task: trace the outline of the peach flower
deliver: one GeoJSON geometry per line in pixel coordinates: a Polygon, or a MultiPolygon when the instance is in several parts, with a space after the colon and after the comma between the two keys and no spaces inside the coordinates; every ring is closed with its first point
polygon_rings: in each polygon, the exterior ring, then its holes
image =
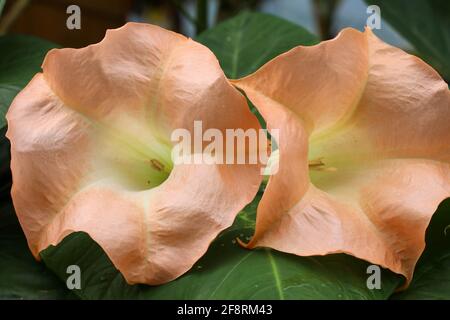
{"type": "Polygon", "coordinates": [[[181,35],[151,25],[128,23],[124,27],[107,32],[103,42],[80,49],[56,49],[48,53],[43,64],[43,73],[37,74],[13,102],[7,114],[8,128],[7,135],[11,142],[13,183],[12,194],[14,206],[34,257],[50,245],[55,245],[72,232],[83,231],[89,234],[104,250],[129,283],[160,284],[171,280],[186,272],[205,252],[219,232],[231,225],[236,215],[256,194],[261,180],[260,165],[181,164],[175,166],[171,160],[171,131],[181,127],[192,131],[194,120],[202,121],[204,129],[215,128],[223,131],[228,128],[259,129],[258,120],[249,110],[245,99],[226,79],[213,53],[206,47],[181,35]]]}
{"type": "Polygon", "coordinates": [[[297,47],[273,59],[254,73],[233,83],[244,91],[266,120],[268,128],[280,128],[279,150],[272,155],[279,158],[279,172],[271,177],[258,208],[255,234],[246,246],[250,248],[263,246],[303,256],[346,253],[385,267],[406,277],[406,285],[410,282],[415,265],[425,246],[425,231],[433,214],[441,201],[450,196],[450,94],[447,85],[435,70],[418,58],[381,42],[368,28],[364,33],[351,29],[345,29],[335,39],[310,47],[297,47]]]}

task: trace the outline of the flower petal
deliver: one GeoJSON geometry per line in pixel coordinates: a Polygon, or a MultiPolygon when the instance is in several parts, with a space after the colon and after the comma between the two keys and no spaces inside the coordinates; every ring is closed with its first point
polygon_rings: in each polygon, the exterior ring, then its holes
{"type": "Polygon", "coordinates": [[[307,190],[309,186],[307,158],[308,142],[308,134],[298,116],[294,113],[273,100],[255,92],[247,93],[254,104],[257,105],[261,114],[266,120],[268,130],[275,129],[279,129],[278,138],[282,143],[278,144],[278,150],[279,156],[277,173],[271,176],[265,190],[264,195],[259,203],[255,234],[252,241],[246,247],[252,247],[257,238],[271,228],[273,224],[283,216],[296,203],[300,200],[307,190]],[[289,192],[278,192],[281,190],[289,190],[289,192]],[[283,143],[294,141],[296,143],[283,143]]]}
{"type": "Polygon", "coordinates": [[[131,23],[120,29],[111,31],[101,43],[81,49],[63,49],[50,52],[45,61],[43,74],[38,74],[16,98],[8,111],[8,137],[11,142],[13,184],[12,195],[15,208],[33,254],[39,259],[39,252],[75,231],[86,231],[104,250],[129,283],[159,284],[172,280],[187,271],[203,254],[220,231],[231,225],[236,214],[253,199],[261,183],[260,164],[243,165],[197,164],[176,165],[167,174],[163,163],[153,164],[153,158],[165,160],[173,146],[169,139],[172,128],[186,128],[192,130],[194,120],[202,121],[204,129],[260,128],[257,119],[250,111],[243,96],[229,84],[213,54],[205,47],[180,35],[152,26],[131,23]]]}
{"type": "Polygon", "coordinates": [[[194,120],[202,120],[204,129],[211,127],[220,129],[227,127],[230,122],[239,128],[252,127],[255,123],[253,117],[247,115],[243,118],[231,116],[235,108],[242,112],[242,98],[230,88],[216,58],[208,48],[184,36],[153,25],[137,23],[127,23],[122,28],[108,30],[102,42],[80,49],[67,48],[50,50],[43,63],[44,76],[53,92],[67,105],[90,118],[112,121],[110,118],[122,117],[125,110],[128,117],[151,126],[156,130],[160,131],[158,137],[168,142],[172,129],[183,128],[192,129],[194,120]],[[209,125],[209,121],[213,121],[213,126],[209,125]],[[185,106],[194,104],[191,108],[185,106]],[[237,100],[239,105],[234,107],[237,100]]]}
{"type": "Polygon", "coordinates": [[[286,107],[297,114],[302,120],[308,132],[316,134],[326,132],[330,126],[334,126],[337,122],[344,121],[355,107],[364,89],[367,76],[368,62],[367,42],[357,30],[347,29],[338,35],[336,39],[323,42],[319,45],[307,47],[299,46],[273,59],[254,73],[242,79],[233,81],[236,85],[244,90],[249,96],[259,92],[265,97],[286,107]]]}
{"type": "MultiPolygon", "coordinates": [[[[308,148],[308,157],[310,166],[309,185],[297,203],[273,204],[284,211],[270,210],[260,204],[257,216],[260,220],[255,234],[248,247],[265,246],[300,255],[311,255],[343,252],[379,264],[405,276],[409,284],[417,261],[424,248],[425,231],[434,212],[441,201],[450,196],[450,129],[448,125],[450,118],[450,95],[447,85],[434,70],[419,59],[381,42],[369,29],[364,33],[346,29],[336,39],[311,47],[298,47],[274,59],[252,75],[233,83],[244,90],[269,123],[273,119],[278,119],[279,109],[284,109],[286,114],[294,113],[309,134],[309,144],[303,139],[279,139],[280,149],[298,145],[308,148]],[[323,166],[316,169],[310,164],[316,162],[323,166]],[[280,78],[282,71],[286,78],[280,78]]],[[[284,200],[299,194],[297,175],[280,171],[270,179],[261,203],[267,198],[284,200]],[[273,181],[284,180],[285,188],[278,188],[273,181]]],[[[280,152],[280,164],[294,162],[294,156],[287,155],[283,158],[280,152]]]]}
{"type": "Polygon", "coordinates": [[[450,132],[448,124],[450,117],[450,92],[447,85],[435,70],[418,58],[408,54],[397,48],[389,46],[378,39],[368,28],[361,37],[367,38],[370,64],[365,88],[356,107],[346,118],[346,122],[337,124],[330,130],[328,136],[311,136],[311,142],[314,146],[312,158],[325,151],[332,159],[345,161],[350,155],[354,158],[356,153],[359,159],[365,161],[386,158],[424,158],[450,161],[450,148],[447,142],[450,138],[450,132]]]}

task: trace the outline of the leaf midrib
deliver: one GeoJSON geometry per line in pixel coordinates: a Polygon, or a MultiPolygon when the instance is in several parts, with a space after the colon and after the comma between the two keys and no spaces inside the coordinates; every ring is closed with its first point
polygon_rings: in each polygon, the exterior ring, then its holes
{"type": "Polygon", "coordinates": [[[284,294],[283,292],[282,283],[279,271],[270,249],[265,250],[269,260],[273,275],[274,275],[275,284],[280,300],[285,300],[284,294]]]}

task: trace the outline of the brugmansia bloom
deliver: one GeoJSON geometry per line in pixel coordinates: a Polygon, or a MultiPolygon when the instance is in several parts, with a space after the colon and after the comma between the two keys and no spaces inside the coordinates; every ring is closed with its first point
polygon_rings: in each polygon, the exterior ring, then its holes
{"type": "Polygon", "coordinates": [[[232,224],[235,215],[255,196],[261,180],[260,167],[256,165],[172,164],[170,133],[176,128],[192,130],[195,120],[202,121],[203,127],[224,130],[228,128],[259,129],[258,120],[250,113],[245,99],[226,79],[215,57],[209,49],[191,39],[155,26],[131,23],[109,32],[101,43],[81,49],[62,49],[49,52],[43,64],[43,74],[37,74],[23,91],[17,96],[8,112],[8,137],[11,141],[13,185],[12,195],[15,208],[33,254],[37,258],[42,250],[61,241],[67,235],[75,231],[86,231],[104,250],[129,283],[160,284],[173,279],[186,272],[205,251],[210,243],[220,231],[232,224]]]}
{"type": "Polygon", "coordinates": [[[265,119],[269,128],[279,128],[279,150],[272,155],[279,157],[279,172],[271,177],[258,208],[255,234],[246,247],[264,246],[299,255],[321,255],[333,253],[346,253],[386,267],[405,276],[409,284],[416,263],[425,246],[425,232],[432,215],[441,201],[450,195],[450,97],[448,86],[432,68],[419,59],[382,42],[368,29],[363,33],[347,28],[336,39],[311,47],[298,47],[273,59],[253,74],[233,83],[246,93],[265,119]]]}

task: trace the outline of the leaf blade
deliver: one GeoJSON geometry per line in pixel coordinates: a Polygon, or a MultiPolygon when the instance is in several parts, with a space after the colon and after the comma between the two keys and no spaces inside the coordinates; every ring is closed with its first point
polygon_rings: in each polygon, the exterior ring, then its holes
{"type": "Polygon", "coordinates": [[[17,94],[31,79],[33,75],[41,71],[41,64],[47,51],[58,46],[48,41],[29,36],[17,35],[7,35],[0,37],[0,128],[6,125],[5,115],[12,101],[17,94]]]}
{"type": "Polygon", "coordinates": [[[418,262],[412,282],[410,286],[407,290],[394,294],[391,299],[400,300],[410,300],[439,299],[450,300],[450,234],[447,229],[450,224],[450,198],[445,200],[441,203],[430,224],[427,231],[426,242],[427,244],[426,249],[418,262]]]}
{"type": "Polygon", "coordinates": [[[445,0],[416,1],[400,0],[395,1],[381,0],[370,1],[366,0],[366,3],[379,6],[381,11],[381,16],[385,19],[403,36],[415,47],[424,60],[425,60],[441,73],[442,76],[448,81],[450,78],[450,62],[448,58],[450,55],[450,3],[445,0]]]}
{"type": "Polygon", "coordinates": [[[242,77],[255,71],[265,63],[276,56],[298,45],[312,45],[318,43],[318,38],[307,31],[307,30],[295,24],[274,16],[267,14],[245,11],[231,19],[225,21],[215,27],[204,32],[197,37],[197,40],[207,46],[216,54],[227,77],[233,79],[242,77]]]}

